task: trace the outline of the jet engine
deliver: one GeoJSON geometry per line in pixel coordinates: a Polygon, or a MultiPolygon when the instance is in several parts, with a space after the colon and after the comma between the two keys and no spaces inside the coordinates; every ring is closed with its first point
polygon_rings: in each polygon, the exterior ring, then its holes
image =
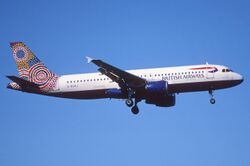
{"type": "Polygon", "coordinates": [[[153,82],[148,82],[145,87],[146,93],[149,95],[153,95],[166,94],[168,90],[168,83],[165,81],[151,81],[153,82]]]}
{"type": "Polygon", "coordinates": [[[166,95],[152,96],[145,99],[147,100],[145,100],[147,104],[153,104],[160,107],[170,107],[175,106],[176,102],[176,98],[175,94],[164,94],[166,95]]]}
{"type": "Polygon", "coordinates": [[[168,92],[168,82],[164,81],[156,81],[152,82],[148,82],[146,86],[145,85],[146,94],[146,98],[145,100],[147,104],[153,104],[157,106],[164,107],[170,107],[175,105],[176,99],[175,95],[168,92]]]}

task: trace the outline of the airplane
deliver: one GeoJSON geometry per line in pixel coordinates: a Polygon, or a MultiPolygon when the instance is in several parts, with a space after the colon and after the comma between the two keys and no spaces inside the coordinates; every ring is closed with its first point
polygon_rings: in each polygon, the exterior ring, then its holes
{"type": "Polygon", "coordinates": [[[19,73],[19,77],[15,76],[5,76],[13,82],[7,84],[7,88],[24,92],[63,98],[76,99],[101,99],[105,98],[114,99],[121,99],[125,100],[125,104],[130,107],[133,114],[138,114],[139,112],[138,103],[144,100],[146,104],[152,104],[161,107],[171,107],[176,105],[176,94],[187,92],[208,91],[210,95],[210,103],[215,104],[215,99],[213,93],[216,90],[233,87],[242,83],[244,79],[243,76],[222,65],[214,65],[210,64],[186,66],[143,69],[137,70],[129,70],[125,71],[100,60],[87,57],[87,62],[95,64],[98,68],[99,72],[82,74],[66,75],[59,76],[47,68],[23,42],[11,42],[10,44],[17,67],[19,73]]]}

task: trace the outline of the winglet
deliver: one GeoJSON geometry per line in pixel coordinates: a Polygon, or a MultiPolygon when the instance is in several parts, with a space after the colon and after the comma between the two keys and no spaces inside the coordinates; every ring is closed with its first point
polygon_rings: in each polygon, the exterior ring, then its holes
{"type": "Polygon", "coordinates": [[[93,61],[93,58],[86,56],[87,62],[90,63],[93,61]]]}

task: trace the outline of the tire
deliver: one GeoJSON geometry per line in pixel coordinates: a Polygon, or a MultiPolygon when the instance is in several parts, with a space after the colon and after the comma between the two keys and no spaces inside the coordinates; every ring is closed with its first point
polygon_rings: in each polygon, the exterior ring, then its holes
{"type": "Polygon", "coordinates": [[[126,102],[125,102],[128,107],[132,107],[134,104],[133,100],[131,99],[127,99],[126,102]]]}
{"type": "Polygon", "coordinates": [[[215,104],[216,102],[217,101],[213,98],[211,98],[210,101],[211,104],[215,104]]]}
{"type": "Polygon", "coordinates": [[[132,107],[131,112],[135,115],[137,115],[139,112],[139,108],[137,106],[133,106],[135,107],[132,107]]]}

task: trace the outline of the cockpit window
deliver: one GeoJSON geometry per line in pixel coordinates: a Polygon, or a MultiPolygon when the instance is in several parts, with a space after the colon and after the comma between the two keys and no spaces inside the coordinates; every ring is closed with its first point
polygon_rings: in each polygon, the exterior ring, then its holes
{"type": "Polygon", "coordinates": [[[222,69],[222,72],[234,72],[230,69],[222,69]]]}

